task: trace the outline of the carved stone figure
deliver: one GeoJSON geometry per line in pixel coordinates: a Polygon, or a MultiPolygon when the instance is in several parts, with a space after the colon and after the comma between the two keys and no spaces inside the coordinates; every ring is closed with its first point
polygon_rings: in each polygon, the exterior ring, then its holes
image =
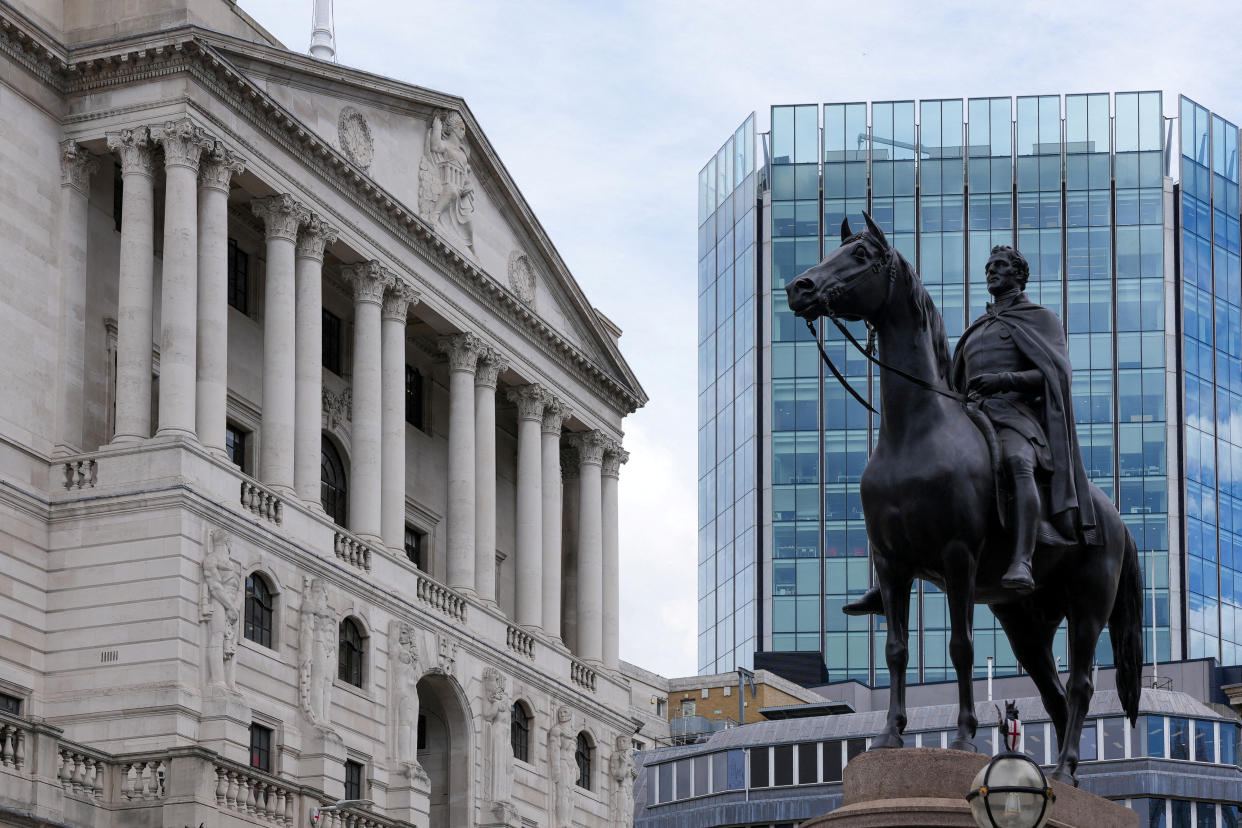
{"type": "Polygon", "coordinates": [[[464,241],[466,247],[473,253],[473,239],[474,189],[470,180],[471,172],[464,120],[458,112],[450,111],[435,114],[426,135],[424,149],[420,164],[419,187],[419,214],[434,226],[450,229],[464,241]]]}
{"type": "Polygon", "coordinates": [[[427,775],[417,759],[417,735],[419,712],[418,682],[422,677],[424,670],[419,651],[418,642],[419,632],[412,626],[402,622],[398,628],[398,640],[394,650],[392,705],[395,735],[396,759],[409,779],[426,782],[427,775]]]}
{"type": "Polygon", "coordinates": [[[515,820],[506,818],[517,815],[511,801],[513,758],[511,743],[511,706],[505,678],[496,667],[488,666],[484,672],[483,724],[485,789],[492,803],[493,810],[498,821],[508,825],[515,820]]]}
{"type": "Polygon", "coordinates": [[[315,726],[322,729],[330,729],[331,689],[336,672],[338,652],[338,625],[329,603],[326,585],[320,578],[314,578],[305,590],[300,616],[299,655],[299,676],[301,709],[315,726]]]}
{"type": "Polygon", "coordinates": [[[511,288],[521,301],[528,305],[533,305],[535,296],[536,278],[534,269],[528,256],[519,250],[515,250],[510,253],[508,261],[508,279],[511,288]]]}
{"type": "Polygon", "coordinates": [[[446,634],[437,634],[437,639],[439,670],[445,674],[451,676],[455,675],[456,657],[458,643],[456,639],[446,634]]]}
{"type": "Polygon", "coordinates": [[[574,792],[574,787],[578,778],[578,770],[575,757],[576,737],[571,720],[573,715],[568,707],[562,705],[557,711],[555,724],[549,729],[548,742],[548,773],[550,780],[550,801],[549,814],[553,817],[552,828],[571,828],[574,792]]]}
{"type": "Polygon", "coordinates": [[[227,534],[221,530],[214,530],[210,533],[208,548],[202,565],[204,586],[201,604],[201,616],[207,627],[206,666],[208,690],[216,692],[223,691],[236,692],[235,677],[235,658],[239,628],[239,602],[242,585],[242,568],[231,556],[231,543],[227,534]]]}
{"type": "Polygon", "coordinates": [[[633,760],[629,736],[623,734],[617,736],[610,761],[609,773],[613,786],[611,805],[611,815],[612,823],[615,828],[632,828],[634,817],[634,783],[637,777],[637,770],[633,760]]]}
{"type": "Polygon", "coordinates": [[[358,110],[351,106],[346,106],[341,111],[338,118],[338,138],[341,149],[352,161],[364,170],[368,170],[373,157],[374,146],[372,136],[365,117],[358,110]]]}
{"type": "Polygon", "coordinates": [[[944,322],[913,268],[866,213],[867,230],[854,234],[844,222],[840,247],[786,286],[790,310],[804,319],[863,320],[874,330],[879,356],[856,345],[879,369],[882,406],[878,439],[860,480],[860,493],[878,584],[878,592],[852,609],[872,612],[878,603],[887,620],[886,654],[892,686],[886,726],[872,742],[872,749],[903,746],[910,586],[916,576],[934,583],[946,594],[951,625],[950,651],[959,679],[959,727],[949,747],[972,751],[977,724],[973,695],[973,604],[986,602],[1001,624],[1021,665],[1028,671],[1055,726],[1060,755],[1051,777],[1074,785],[1080,735],[1093,691],[1090,670],[1103,625],[1109,625],[1121,705],[1133,723],[1137,716],[1142,666],[1142,574],[1134,541],[1109,498],[1085,478],[1077,445],[1070,389],[1070,366],[1063,330],[1055,314],[1025,298],[1026,262],[1012,249],[997,247],[987,264],[987,282],[995,301],[961,338],[956,358],[950,359],[944,322]],[[1064,687],[1052,655],[1053,636],[1067,617],[1070,675],[1064,687]],[[1040,498],[1046,498],[1049,521],[1040,514],[1040,498]]]}

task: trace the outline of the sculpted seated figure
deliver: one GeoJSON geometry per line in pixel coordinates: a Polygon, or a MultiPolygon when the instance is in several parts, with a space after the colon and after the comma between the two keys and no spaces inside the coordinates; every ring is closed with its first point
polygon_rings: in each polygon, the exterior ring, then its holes
{"type": "MultiPolygon", "coordinates": [[[[991,423],[1001,455],[1002,478],[999,482],[1009,495],[1004,527],[1012,545],[1012,558],[1001,582],[1020,595],[1034,589],[1031,562],[1037,545],[1097,544],[1095,515],[1075,431],[1070,385],[1071,368],[1065,336],[1057,314],[1030,300],[1024,292],[1030,269],[1023,255],[1008,246],[994,246],[986,266],[987,289],[993,298],[986,311],[965,330],[954,352],[950,380],[991,423]]],[[[874,586],[858,600],[843,607],[846,614],[884,614],[880,591],[874,586]]]]}

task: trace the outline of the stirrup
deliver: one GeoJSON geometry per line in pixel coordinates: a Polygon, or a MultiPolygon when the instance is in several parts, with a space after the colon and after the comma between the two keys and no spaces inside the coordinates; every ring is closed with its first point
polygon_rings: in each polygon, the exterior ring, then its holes
{"type": "Polygon", "coordinates": [[[884,610],[882,594],[878,588],[872,587],[857,600],[846,604],[841,608],[844,614],[856,616],[872,614],[884,615],[884,610]]]}

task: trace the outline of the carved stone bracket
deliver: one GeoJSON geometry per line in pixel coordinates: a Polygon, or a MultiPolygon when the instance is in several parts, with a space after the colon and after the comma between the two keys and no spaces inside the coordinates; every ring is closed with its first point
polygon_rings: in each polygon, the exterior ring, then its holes
{"type": "Polygon", "coordinates": [[[97,159],[83,148],[75,140],[69,140],[61,143],[61,150],[60,157],[62,176],[62,184],[72,187],[85,195],[89,195],[89,185],[91,176],[98,170],[99,165],[97,159]]]}
{"type": "Polygon", "coordinates": [[[322,404],[324,425],[331,430],[339,429],[346,421],[352,421],[352,387],[347,387],[337,395],[325,387],[322,392],[322,404]]]}

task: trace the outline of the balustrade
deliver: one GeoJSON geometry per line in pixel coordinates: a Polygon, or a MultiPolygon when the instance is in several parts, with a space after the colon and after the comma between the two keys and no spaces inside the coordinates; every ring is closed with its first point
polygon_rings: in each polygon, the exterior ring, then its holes
{"type": "Polygon", "coordinates": [[[507,632],[506,642],[509,649],[521,655],[531,659],[534,659],[534,637],[520,628],[513,625],[508,625],[507,632]]]}
{"type": "Polygon", "coordinates": [[[584,663],[576,660],[571,660],[571,678],[574,683],[583,688],[595,693],[597,681],[597,674],[595,670],[584,663]]]}
{"type": "Polygon", "coordinates": [[[338,529],[335,534],[334,549],[337,558],[354,567],[367,572],[371,572],[372,558],[372,547],[368,544],[355,536],[343,530],[338,529]]]}
{"type": "Polygon", "coordinates": [[[422,573],[417,573],[416,597],[419,601],[440,612],[455,621],[464,623],[466,618],[466,600],[459,594],[422,573]]]}
{"type": "Polygon", "coordinates": [[[14,723],[0,722],[0,768],[18,772],[24,770],[28,731],[14,723]]]}
{"type": "Polygon", "coordinates": [[[86,459],[66,462],[63,464],[64,478],[64,486],[66,490],[93,488],[97,481],[97,461],[93,459],[86,459]]]}
{"type": "Polygon", "coordinates": [[[280,498],[271,490],[255,482],[248,480],[242,480],[240,484],[240,501],[242,506],[256,516],[279,525],[283,522],[284,505],[280,498]]]}
{"type": "Polygon", "coordinates": [[[58,778],[65,791],[92,799],[101,799],[103,794],[106,763],[100,758],[67,744],[61,744],[58,749],[58,778]]]}
{"type": "Polygon", "coordinates": [[[120,794],[123,800],[132,802],[161,800],[166,796],[167,784],[167,764],[161,759],[123,761],[119,764],[118,771],[120,778],[120,794]]]}
{"type": "Polygon", "coordinates": [[[215,793],[218,807],[274,825],[292,826],[294,820],[295,792],[291,787],[253,771],[218,762],[213,766],[217,781],[215,793]]]}

